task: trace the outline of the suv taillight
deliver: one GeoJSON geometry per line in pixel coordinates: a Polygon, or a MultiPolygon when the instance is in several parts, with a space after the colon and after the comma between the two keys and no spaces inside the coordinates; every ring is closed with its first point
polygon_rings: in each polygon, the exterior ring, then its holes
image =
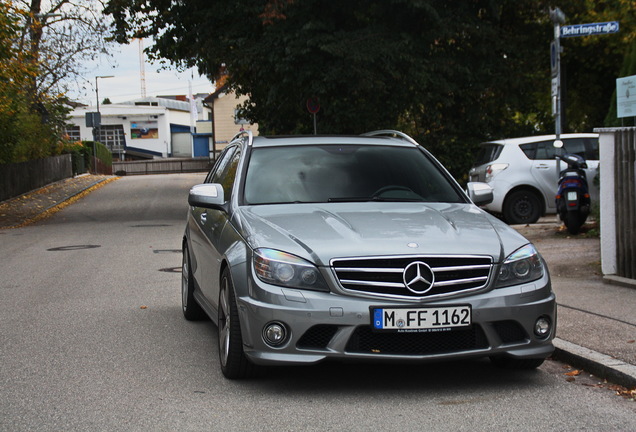
{"type": "Polygon", "coordinates": [[[498,173],[506,169],[509,165],[510,164],[500,163],[495,163],[497,164],[492,164],[487,166],[486,169],[485,182],[487,183],[491,181],[498,173]]]}

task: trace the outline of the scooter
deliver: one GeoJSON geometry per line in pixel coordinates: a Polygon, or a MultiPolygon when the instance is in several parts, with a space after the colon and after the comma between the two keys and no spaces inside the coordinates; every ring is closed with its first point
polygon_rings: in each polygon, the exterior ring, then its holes
{"type": "Polygon", "coordinates": [[[590,198],[588,184],[584,168],[588,168],[584,158],[575,154],[565,154],[557,157],[569,166],[560,172],[560,177],[558,183],[558,189],[556,197],[556,205],[559,216],[566,226],[570,234],[578,234],[581,227],[585,222],[590,212],[590,198]]]}

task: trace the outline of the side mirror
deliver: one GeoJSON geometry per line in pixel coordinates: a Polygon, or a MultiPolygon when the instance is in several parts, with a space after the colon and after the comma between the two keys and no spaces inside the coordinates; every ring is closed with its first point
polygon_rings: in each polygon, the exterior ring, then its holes
{"type": "Polygon", "coordinates": [[[208,208],[226,211],[223,187],[219,184],[213,184],[201,184],[193,186],[189,191],[188,202],[191,206],[208,208]]]}
{"type": "Polygon", "coordinates": [[[559,140],[555,140],[553,144],[554,147],[558,149],[560,149],[564,147],[564,145],[563,141],[559,140]]]}
{"type": "Polygon", "coordinates": [[[492,202],[494,198],[493,194],[493,190],[491,186],[485,183],[479,182],[469,182],[467,185],[467,193],[469,197],[475,205],[480,206],[486,205],[492,202]]]}

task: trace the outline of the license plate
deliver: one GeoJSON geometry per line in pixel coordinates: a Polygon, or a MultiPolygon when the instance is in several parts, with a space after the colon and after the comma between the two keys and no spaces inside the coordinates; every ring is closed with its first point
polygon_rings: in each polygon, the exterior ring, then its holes
{"type": "Polygon", "coordinates": [[[403,332],[420,332],[435,331],[435,329],[449,329],[461,327],[466,327],[471,325],[471,308],[468,304],[463,306],[443,307],[413,308],[372,308],[372,326],[375,330],[382,331],[380,330],[403,332]]]}
{"type": "Polygon", "coordinates": [[[567,200],[570,201],[576,201],[577,199],[577,192],[573,191],[569,191],[571,192],[567,192],[567,200]]]}

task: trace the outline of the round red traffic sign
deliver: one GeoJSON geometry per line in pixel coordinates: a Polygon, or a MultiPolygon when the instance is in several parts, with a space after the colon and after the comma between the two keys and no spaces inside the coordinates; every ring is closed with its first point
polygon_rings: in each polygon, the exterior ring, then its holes
{"type": "Polygon", "coordinates": [[[318,98],[308,98],[306,104],[307,108],[310,113],[315,114],[320,111],[320,104],[318,100],[318,98]]]}

